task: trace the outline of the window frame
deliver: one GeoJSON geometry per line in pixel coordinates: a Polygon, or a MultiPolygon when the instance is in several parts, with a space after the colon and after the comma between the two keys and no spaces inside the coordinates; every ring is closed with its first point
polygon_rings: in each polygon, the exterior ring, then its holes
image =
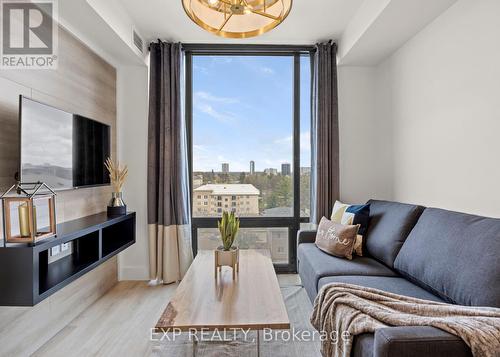
{"type": "MultiPolygon", "coordinates": [[[[285,56],[293,58],[293,160],[292,166],[293,170],[293,216],[287,217],[240,217],[240,228],[288,228],[288,264],[274,264],[276,272],[293,273],[297,271],[296,253],[297,249],[297,234],[301,223],[309,223],[310,217],[300,217],[300,101],[301,97],[300,88],[300,68],[300,57],[309,54],[312,68],[314,57],[315,46],[279,45],[250,45],[228,44],[183,44],[185,60],[185,113],[187,132],[189,179],[190,186],[192,185],[193,173],[193,71],[192,62],[193,56],[285,56]]],[[[217,228],[218,217],[193,217],[193,196],[190,191],[192,238],[193,252],[196,256],[198,249],[198,228],[217,228]]]]}

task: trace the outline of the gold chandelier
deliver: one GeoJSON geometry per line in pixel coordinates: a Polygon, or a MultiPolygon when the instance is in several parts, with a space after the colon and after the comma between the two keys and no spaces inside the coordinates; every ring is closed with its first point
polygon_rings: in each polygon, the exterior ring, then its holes
{"type": "Polygon", "coordinates": [[[207,31],[216,35],[227,38],[245,38],[257,36],[269,31],[283,22],[290,12],[292,4],[292,0],[182,0],[183,7],[189,17],[198,25],[207,31]]]}

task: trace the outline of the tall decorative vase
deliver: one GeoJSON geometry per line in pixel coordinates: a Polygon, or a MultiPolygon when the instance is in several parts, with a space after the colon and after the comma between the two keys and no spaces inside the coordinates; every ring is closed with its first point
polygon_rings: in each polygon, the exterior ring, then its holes
{"type": "Polygon", "coordinates": [[[122,192],[112,192],[112,197],[108,205],[107,210],[108,215],[110,216],[125,215],[126,213],[126,207],[127,207],[122,197],[122,192]]]}

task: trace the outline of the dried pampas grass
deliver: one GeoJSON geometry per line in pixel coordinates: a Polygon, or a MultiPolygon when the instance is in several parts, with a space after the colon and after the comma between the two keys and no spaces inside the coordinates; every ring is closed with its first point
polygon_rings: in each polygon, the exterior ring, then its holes
{"type": "Polygon", "coordinates": [[[121,192],[125,181],[128,174],[128,166],[121,166],[119,162],[115,161],[108,157],[106,161],[105,160],[105,165],[108,170],[111,183],[116,193],[121,192]]]}

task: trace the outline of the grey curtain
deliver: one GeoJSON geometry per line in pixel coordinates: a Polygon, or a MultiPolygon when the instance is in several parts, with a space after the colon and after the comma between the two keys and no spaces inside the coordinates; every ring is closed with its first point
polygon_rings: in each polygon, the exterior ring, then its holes
{"type": "Polygon", "coordinates": [[[167,283],[179,281],[186,271],[192,260],[190,220],[189,180],[187,158],[187,138],[186,127],[182,109],[182,83],[183,65],[181,44],[164,43],[160,41],[150,45],[150,76],[148,142],[148,211],[150,278],[167,283]]]}
{"type": "Polygon", "coordinates": [[[329,217],[335,201],[339,196],[339,136],[338,113],[337,75],[336,58],[336,44],[331,42],[317,44],[313,60],[312,121],[312,164],[311,187],[311,222],[317,224],[323,216],[329,217]]]}

